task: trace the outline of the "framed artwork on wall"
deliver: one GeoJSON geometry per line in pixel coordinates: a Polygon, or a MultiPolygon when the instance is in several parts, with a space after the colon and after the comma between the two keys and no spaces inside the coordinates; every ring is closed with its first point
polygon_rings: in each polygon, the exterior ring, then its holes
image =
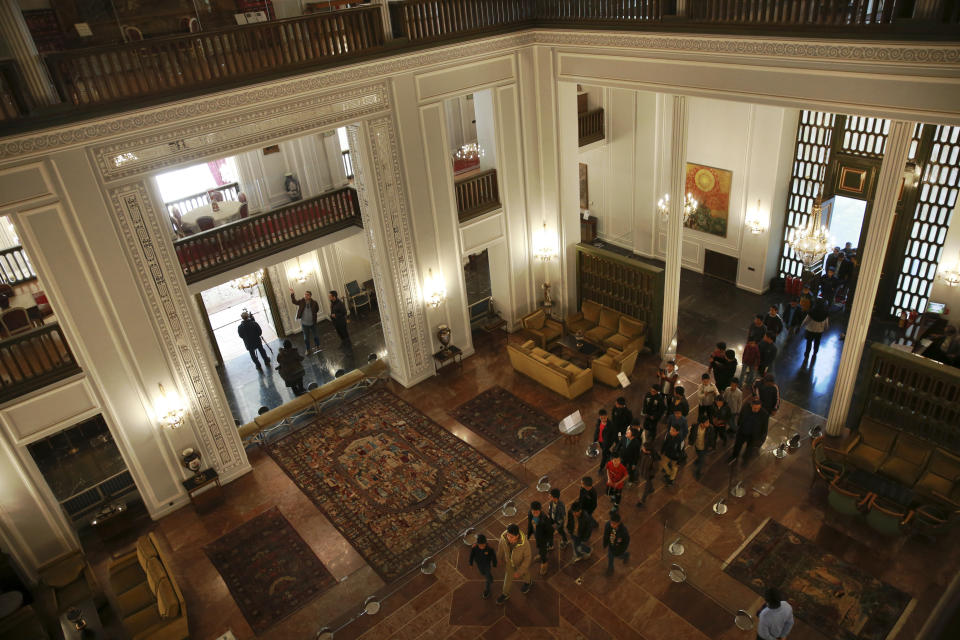
{"type": "Polygon", "coordinates": [[[579,191],[580,207],[581,211],[589,210],[588,178],[588,166],[584,163],[579,163],[579,191]]]}
{"type": "Polygon", "coordinates": [[[698,203],[698,207],[683,224],[687,228],[723,237],[727,237],[730,197],[733,171],[731,171],[687,162],[686,167],[686,180],[685,185],[686,193],[692,196],[698,203]]]}

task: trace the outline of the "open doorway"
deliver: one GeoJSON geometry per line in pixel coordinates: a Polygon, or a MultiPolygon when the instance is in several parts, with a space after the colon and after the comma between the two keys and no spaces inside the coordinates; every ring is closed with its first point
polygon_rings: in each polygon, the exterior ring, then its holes
{"type": "Polygon", "coordinates": [[[248,280],[242,278],[218,285],[201,293],[203,304],[220,358],[222,363],[247,354],[247,350],[237,330],[241,320],[241,314],[245,311],[252,315],[254,319],[261,328],[263,341],[269,344],[278,338],[275,324],[267,299],[264,283],[254,276],[248,280]],[[252,286],[240,286],[248,283],[252,286]]]}
{"type": "Polygon", "coordinates": [[[850,243],[852,249],[856,250],[859,245],[867,205],[866,201],[838,195],[835,197],[829,221],[829,229],[830,235],[836,246],[844,247],[846,243],[850,243]]]}

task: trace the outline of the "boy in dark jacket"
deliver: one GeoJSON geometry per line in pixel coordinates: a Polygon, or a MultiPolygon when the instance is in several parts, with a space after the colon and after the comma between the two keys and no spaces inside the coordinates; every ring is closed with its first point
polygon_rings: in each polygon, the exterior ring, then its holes
{"type": "Polygon", "coordinates": [[[613,571],[614,558],[621,558],[625,565],[628,562],[630,555],[627,549],[630,541],[629,533],[622,523],[621,518],[618,512],[613,511],[610,516],[610,520],[605,525],[603,537],[603,546],[607,549],[608,561],[608,567],[605,575],[612,575],[613,571]]]}
{"type": "Polygon", "coordinates": [[[725,353],[725,358],[714,366],[714,380],[719,391],[722,392],[728,387],[732,379],[735,377],[738,365],[735,351],[729,348],[725,353]]]}
{"type": "Polygon", "coordinates": [[[658,384],[652,384],[649,390],[644,396],[642,408],[644,419],[643,425],[645,441],[653,442],[656,438],[657,426],[663,417],[666,410],[666,406],[661,393],[661,386],[658,384]]]}
{"type": "Polygon", "coordinates": [[[554,531],[553,524],[542,510],[542,504],[538,501],[533,501],[528,512],[528,538],[534,537],[539,554],[540,568],[540,574],[545,576],[548,566],[547,552],[553,547],[553,537],[554,531]]]}
{"type": "Polygon", "coordinates": [[[622,434],[626,431],[627,427],[632,423],[633,419],[632,413],[627,406],[625,397],[617,397],[614,408],[611,410],[610,421],[613,425],[617,433],[622,434]]]}
{"type": "Polygon", "coordinates": [[[732,415],[731,409],[727,406],[724,396],[720,395],[716,399],[714,411],[711,417],[711,422],[715,430],[717,438],[722,442],[723,446],[726,446],[728,439],[728,430],[730,426],[732,415]]]}
{"type": "Polygon", "coordinates": [[[590,514],[583,510],[579,502],[576,501],[571,504],[570,511],[567,517],[566,528],[570,535],[573,545],[573,562],[576,562],[590,554],[591,548],[586,543],[597,523],[593,519],[590,514]]]}
{"type": "Polygon", "coordinates": [[[643,507],[647,498],[653,491],[653,482],[660,458],[660,456],[653,448],[653,443],[645,441],[641,447],[640,455],[637,466],[638,481],[644,482],[644,488],[640,499],[636,504],[637,507],[643,507]]]}
{"type": "Polygon", "coordinates": [[[560,499],[560,490],[554,487],[550,492],[550,500],[547,505],[546,514],[553,524],[554,529],[561,537],[560,548],[564,549],[568,543],[564,526],[566,519],[566,513],[565,506],[560,499]]]}
{"type": "Polygon", "coordinates": [[[598,474],[602,479],[606,463],[608,462],[611,451],[616,448],[617,444],[616,427],[609,419],[606,409],[599,409],[598,416],[593,441],[598,444],[601,452],[601,459],[598,474]]]}
{"type": "Polygon", "coordinates": [[[627,467],[629,474],[628,483],[637,483],[636,466],[640,456],[641,442],[641,431],[638,425],[632,425],[626,429],[620,448],[621,462],[627,467]]]}
{"type": "Polygon", "coordinates": [[[677,475],[683,454],[684,443],[684,439],[676,427],[671,426],[669,431],[661,447],[661,454],[662,458],[660,466],[663,472],[665,482],[667,486],[672,486],[677,475]]]}
{"type": "Polygon", "coordinates": [[[486,582],[484,590],[482,594],[482,599],[487,599],[490,594],[490,588],[493,580],[492,571],[492,567],[497,567],[497,560],[496,553],[488,545],[485,535],[479,534],[476,541],[471,550],[469,558],[469,565],[473,566],[475,562],[478,570],[485,578],[486,582]]]}
{"type": "Polygon", "coordinates": [[[598,504],[598,498],[596,490],[593,486],[593,479],[589,476],[582,477],[578,501],[585,513],[592,516],[598,504]]]}

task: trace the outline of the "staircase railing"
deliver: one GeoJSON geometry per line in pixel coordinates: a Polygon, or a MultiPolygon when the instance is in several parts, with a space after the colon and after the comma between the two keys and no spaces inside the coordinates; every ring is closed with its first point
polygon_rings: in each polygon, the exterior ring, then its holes
{"type": "Polygon", "coordinates": [[[5,402],[80,372],[81,370],[74,358],[58,323],[49,323],[45,325],[0,341],[0,402],[5,402]]]}
{"type": "Polygon", "coordinates": [[[261,258],[350,226],[362,227],[359,205],[355,190],[350,186],[312,198],[303,200],[280,208],[223,225],[175,241],[174,246],[187,283],[193,283],[261,258]]]}
{"type": "Polygon", "coordinates": [[[459,221],[464,222],[500,207],[496,169],[491,169],[476,175],[455,181],[455,190],[459,221]]]}

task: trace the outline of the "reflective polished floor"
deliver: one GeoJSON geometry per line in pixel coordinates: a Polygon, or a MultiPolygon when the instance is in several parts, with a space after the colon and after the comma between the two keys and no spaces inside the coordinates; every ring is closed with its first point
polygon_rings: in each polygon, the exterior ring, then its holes
{"type": "MultiPolygon", "coordinates": [[[[222,580],[203,552],[203,546],[272,506],[277,506],[340,583],[258,637],[282,640],[311,639],[322,625],[336,629],[336,639],[544,638],[632,638],[652,640],[754,639],[755,633],[734,627],[735,608],[756,611],[761,599],[747,586],[723,578],[710,560],[728,558],[770,517],[848,562],[915,597],[897,638],[914,638],[960,566],[960,548],[946,539],[935,543],[918,538],[882,538],[863,523],[842,518],[827,507],[826,487],[813,479],[809,440],[782,460],[770,453],[783,437],[823,423],[822,418],[788,401],[773,420],[764,452],[747,465],[726,466],[724,450],[710,455],[703,478],[697,482],[687,464],[674,487],[658,485],[644,508],[636,508],[637,488],[627,489],[621,516],[632,537],[630,563],[617,563],[613,577],[605,577],[606,558],[598,547],[588,560],[573,564],[570,549],[551,553],[547,576],[537,576],[529,595],[515,590],[505,608],[479,597],[483,586],[475,569],[467,565],[467,547],[458,541],[435,553],[438,569],[430,576],[418,572],[387,586],[264,451],[250,450],[252,472],[224,487],[225,503],[200,516],[188,506],[152,524],[166,540],[174,558],[173,570],[186,597],[192,639],[213,640],[228,630],[241,640],[255,637],[222,580]],[[679,533],[687,540],[687,582],[677,585],[668,578],[670,560],[661,549],[679,533]],[[359,615],[366,597],[381,597],[382,608],[377,615],[359,615]],[[728,496],[730,480],[743,479],[748,492],[741,499],[728,496]],[[720,517],[711,510],[718,497],[725,497],[729,510],[720,517]]],[[[521,522],[531,500],[543,499],[534,483],[545,474],[567,504],[576,497],[580,476],[597,473],[595,460],[585,457],[586,437],[572,445],[559,439],[521,465],[449,417],[448,411],[497,383],[557,419],[579,409],[589,420],[621,394],[636,408],[658,363],[652,355],[638,363],[631,387],[620,391],[598,384],[574,401],[566,400],[511,369],[501,335],[476,335],[476,355],[409,390],[386,382],[393,392],[526,482],[528,487],[517,499],[520,514],[508,519],[497,513],[476,526],[495,539],[510,522],[521,522]]],[[[681,358],[680,371],[691,394],[704,367],[692,359],[681,358]]],[[[791,640],[825,639],[802,621],[790,636],[791,640]]],[[[603,516],[610,503],[603,497],[597,514],[603,516]]],[[[108,555],[97,564],[102,575],[108,555]]]]}

